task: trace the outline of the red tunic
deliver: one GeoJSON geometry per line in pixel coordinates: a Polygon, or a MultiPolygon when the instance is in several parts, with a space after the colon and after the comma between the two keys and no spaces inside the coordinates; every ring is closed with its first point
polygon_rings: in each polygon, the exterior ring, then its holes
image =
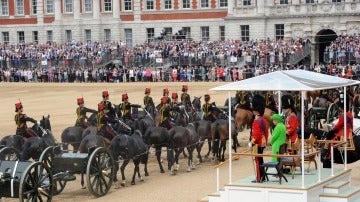
{"type": "Polygon", "coordinates": [[[291,141],[293,144],[298,136],[297,133],[297,129],[299,125],[298,122],[296,115],[293,112],[291,115],[286,118],[286,126],[287,138],[291,140],[291,141]]]}
{"type": "MultiPolygon", "coordinates": [[[[333,128],[334,131],[336,131],[336,133],[334,137],[331,139],[334,140],[340,138],[344,136],[344,116],[342,115],[340,115],[337,123],[333,128]]],[[[346,112],[347,121],[346,126],[346,136],[348,140],[351,137],[353,128],[353,116],[351,112],[346,112]]]]}

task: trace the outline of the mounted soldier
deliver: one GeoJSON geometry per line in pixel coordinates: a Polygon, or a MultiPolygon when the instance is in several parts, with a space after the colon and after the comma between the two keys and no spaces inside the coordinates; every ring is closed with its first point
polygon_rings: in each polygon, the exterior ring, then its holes
{"type": "Polygon", "coordinates": [[[109,95],[108,91],[103,91],[102,94],[103,100],[99,103],[103,103],[105,108],[105,112],[109,117],[113,118],[117,117],[115,115],[115,111],[113,107],[111,102],[109,100],[109,95]]]}
{"type": "Polygon", "coordinates": [[[19,102],[15,104],[15,110],[16,114],[14,119],[17,127],[16,131],[16,135],[19,135],[25,138],[34,137],[38,136],[37,135],[32,129],[27,126],[26,122],[30,121],[31,122],[35,124],[38,123],[38,125],[40,125],[36,120],[30,117],[23,113],[23,106],[21,102],[19,102]]]}
{"type": "Polygon", "coordinates": [[[181,100],[182,104],[184,104],[186,108],[187,112],[188,111],[192,110],[192,106],[190,96],[188,93],[188,87],[187,85],[183,85],[182,87],[182,91],[183,93],[181,95],[181,100]]]}
{"type": "Polygon", "coordinates": [[[97,113],[97,111],[92,109],[90,109],[84,106],[84,99],[82,98],[78,98],[77,100],[78,108],[76,110],[77,117],[75,125],[76,126],[80,127],[85,129],[86,128],[90,126],[88,122],[87,121],[88,117],[87,119],[86,113],[97,113]]]}

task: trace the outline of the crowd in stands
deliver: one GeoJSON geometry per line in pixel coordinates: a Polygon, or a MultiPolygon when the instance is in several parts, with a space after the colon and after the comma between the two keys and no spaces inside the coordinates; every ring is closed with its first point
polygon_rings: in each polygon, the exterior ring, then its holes
{"type": "MultiPolygon", "coordinates": [[[[272,40],[261,40],[239,41],[235,40],[221,41],[156,41],[137,44],[129,49],[124,42],[85,43],[73,42],[61,44],[54,42],[49,42],[45,44],[0,44],[0,81],[11,82],[124,82],[147,81],[155,82],[160,81],[232,81],[244,79],[274,70],[301,68],[319,72],[336,74],[345,67],[339,64],[334,64],[330,71],[328,65],[291,65],[290,57],[301,53],[305,47],[310,44],[308,39],[272,40]]],[[[359,57],[359,35],[341,35],[324,50],[329,55],[337,50],[345,50],[353,53],[354,57],[359,57]]],[[[358,69],[357,64],[347,68],[358,69]]]]}

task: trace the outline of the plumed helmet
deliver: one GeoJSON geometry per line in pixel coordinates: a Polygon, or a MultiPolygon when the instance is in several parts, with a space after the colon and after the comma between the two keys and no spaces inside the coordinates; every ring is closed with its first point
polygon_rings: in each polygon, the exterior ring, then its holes
{"type": "MultiPolygon", "coordinates": [[[[341,92],[339,94],[339,108],[344,109],[344,94],[345,93],[341,92]]],[[[346,107],[346,111],[349,111],[349,107],[351,107],[349,105],[350,101],[349,103],[350,96],[351,95],[347,94],[346,99],[346,105],[345,103],[346,107]]]]}
{"type": "Polygon", "coordinates": [[[123,93],[125,94],[122,94],[122,101],[129,99],[128,98],[128,97],[127,93],[123,93]]]}
{"type": "Polygon", "coordinates": [[[209,94],[205,94],[204,97],[204,99],[206,102],[210,100],[210,95],[209,94]]]}
{"type": "Polygon", "coordinates": [[[283,95],[281,98],[282,104],[282,108],[285,109],[292,108],[293,110],[294,106],[294,100],[292,96],[290,95],[283,95]]]}
{"type": "Polygon", "coordinates": [[[151,92],[150,88],[146,88],[145,90],[145,94],[150,93],[151,92]]]}
{"type": "Polygon", "coordinates": [[[79,105],[84,103],[84,99],[82,98],[77,98],[77,104],[79,105]]]}
{"type": "Polygon", "coordinates": [[[263,96],[259,95],[255,95],[253,98],[252,103],[252,107],[253,111],[257,111],[261,114],[259,115],[263,115],[265,110],[265,98],[263,96]]]}
{"type": "Polygon", "coordinates": [[[108,91],[104,91],[103,90],[102,95],[104,98],[109,96],[109,95],[108,91]]]}
{"type": "Polygon", "coordinates": [[[15,112],[16,112],[21,109],[23,108],[22,104],[23,103],[19,102],[15,104],[15,112]]]}
{"type": "Polygon", "coordinates": [[[161,103],[164,104],[166,104],[168,100],[166,97],[162,97],[161,99],[161,103]]]}
{"type": "Polygon", "coordinates": [[[183,85],[182,88],[182,92],[184,92],[188,90],[188,86],[187,85],[183,85]]]}
{"type": "Polygon", "coordinates": [[[99,103],[98,106],[98,110],[101,111],[105,109],[105,107],[104,103],[99,103]]]}
{"type": "Polygon", "coordinates": [[[172,93],[172,98],[174,99],[178,98],[178,94],[176,93],[172,93]]]}
{"type": "Polygon", "coordinates": [[[163,96],[165,96],[165,94],[169,94],[169,92],[168,88],[164,88],[166,89],[163,89],[163,96]]]}

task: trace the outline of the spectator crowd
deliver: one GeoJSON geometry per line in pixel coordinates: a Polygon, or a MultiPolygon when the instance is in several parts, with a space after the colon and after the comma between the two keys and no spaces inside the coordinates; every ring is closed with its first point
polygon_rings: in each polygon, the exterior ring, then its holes
{"type": "Polygon", "coordinates": [[[151,82],[166,81],[237,81],[268,72],[284,69],[300,68],[335,75],[344,76],[350,68],[354,75],[359,69],[360,47],[359,43],[360,39],[359,35],[341,35],[326,48],[324,53],[329,61],[329,65],[322,64],[306,65],[293,64],[293,58],[301,54],[310,43],[308,39],[253,40],[247,41],[230,40],[226,41],[157,41],[138,44],[130,48],[123,42],[92,42],[84,43],[75,41],[62,44],[51,42],[44,44],[0,44],[0,82],[126,82],[147,81],[151,82]],[[342,65],[349,53],[357,60],[353,64],[342,65]]]}

